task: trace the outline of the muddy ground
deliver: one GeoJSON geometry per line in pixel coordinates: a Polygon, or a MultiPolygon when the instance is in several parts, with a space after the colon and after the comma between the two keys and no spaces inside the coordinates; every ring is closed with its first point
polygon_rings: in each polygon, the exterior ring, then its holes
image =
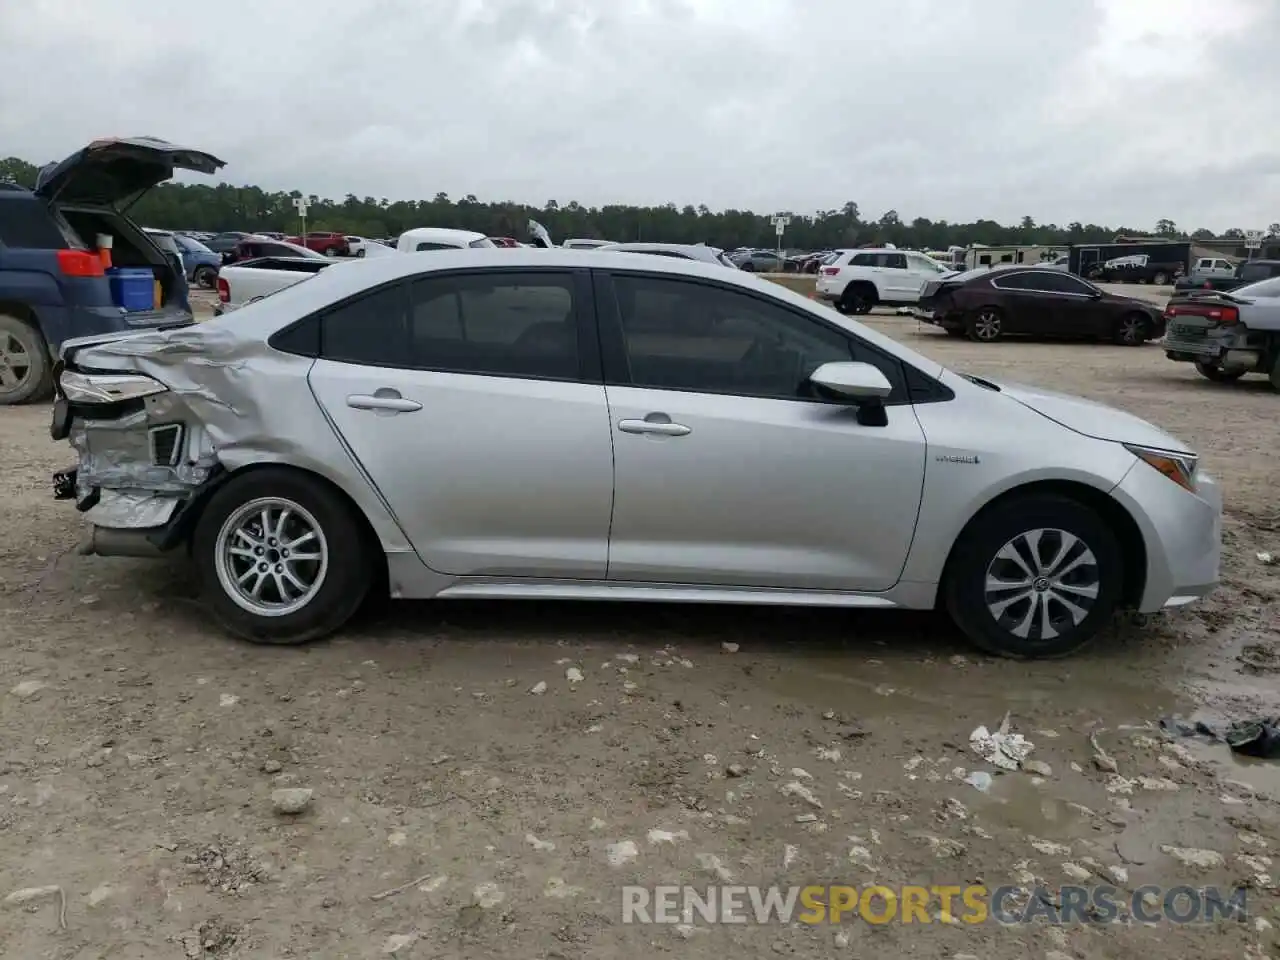
{"type": "Polygon", "coordinates": [[[1147,348],[1032,343],[968,344],[885,314],[871,323],[959,369],[1059,388],[1119,405],[1192,441],[1224,484],[1228,505],[1225,584],[1209,601],[1140,626],[1122,622],[1091,650],[1063,663],[1019,664],[980,657],[935,615],[625,605],[411,603],[368,614],[339,638],[302,649],[260,649],[228,639],[207,623],[184,564],[78,557],[79,516],[50,497],[49,473],[68,464],[68,448],[48,441],[46,407],[0,410],[0,516],[0,895],[56,884],[58,891],[0,905],[0,956],[18,958],[526,957],[571,959],[657,956],[1218,958],[1277,955],[1273,854],[1280,846],[1280,772],[1269,764],[1245,765],[1214,744],[1166,741],[1147,725],[1172,712],[1218,720],[1277,709],[1279,570],[1256,557],[1280,546],[1274,484],[1278,399],[1262,380],[1222,388],[1147,348]],[[1208,926],[887,924],[634,926],[621,923],[621,885],[714,884],[719,876],[741,884],[998,884],[1248,885],[1249,921],[1208,926]],[[1049,771],[1000,773],[969,749],[970,730],[1008,714],[1049,771]],[[273,811],[273,790],[311,788],[310,807],[293,818],[273,811]],[[1094,730],[1120,777],[1099,768],[1088,738],[1094,730]],[[964,781],[975,770],[997,774],[987,793],[964,781]]]}

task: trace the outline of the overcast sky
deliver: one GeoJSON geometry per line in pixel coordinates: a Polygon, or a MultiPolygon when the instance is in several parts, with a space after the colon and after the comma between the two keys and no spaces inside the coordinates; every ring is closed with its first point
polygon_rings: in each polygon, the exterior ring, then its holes
{"type": "Polygon", "coordinates": [[[0,1],[0,152],[43,164],[99,136],[149,134],[208,149],[227,161],[226,180],[338,197],[349,193],[403,200],[472,193],[484,200],[674,203],[805,213],[855,200],[868,219],[895,208],[903,218],[1071,221],[1150,227],[1166,216],[1185,228],[1263,227],[1280,219],[1280,0],[304,0],[219,0],[207,5],[109,0],[0,1]]]}

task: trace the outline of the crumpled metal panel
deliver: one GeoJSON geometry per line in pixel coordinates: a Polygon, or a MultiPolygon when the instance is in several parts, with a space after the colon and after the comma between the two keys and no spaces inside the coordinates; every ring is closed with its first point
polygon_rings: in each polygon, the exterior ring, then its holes
{"type": "Polygon", "coordinates": [[[273,350],[264,341],[281,323],[254,309],[257,304],[193,327],[135,333],[77,348],[72,340],[72,364],[82,371],[132,371],[148,375],[169,387],[169,393],[149,398],[145,413],[117,421],[76,422],[70,440],[81,453],[79,483],[113,489],[162,493],[189,492],[205,480],[216,462],[233,471],[253,464],[278,463],[300,467],[326,478],[346,492],[365,513],[386,552],[409,552],[413,549],[379,494],[369,485],[316,402],[306,377],[314,360],[273,350]],[[183,459],[174,467],[152,467],[146,426],[184,422],[189,432],[183,459]]]}
{"type": "Polygon", "coordinates": [[[163,526],[169,521],[184,497],[168,496],[157,493],[122,491],[103,489],[98,503],[86,513],[86,517],[96,526],[115,529],[145,529],[163,526]]]}
{"type": "Polygon", "coordinates": [[[186,495],[206,481],[217,459],[206,432],[199,429],[188,430],[183,439],[183,452],[176,465],[155,465],[152,461],[150,429],[161,425],[187,422],[194,417],[180,395],[169,393],[146,398],[144,411],[113,420],[74,420],[68,440],[80,455],[77,479],[77,490],[82,496],[94,487],[186,495]]]}

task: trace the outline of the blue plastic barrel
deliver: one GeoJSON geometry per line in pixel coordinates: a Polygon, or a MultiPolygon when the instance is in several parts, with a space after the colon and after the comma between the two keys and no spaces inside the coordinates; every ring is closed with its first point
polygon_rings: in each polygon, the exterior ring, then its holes
{"type": "Polygon", "coordinates": [[[154,286],[155,278],[151,269],[141,268],[122,268],[109,268],[106,272],[108,278],[113,302],[128,312],[148,311],[154,309],[154,286]]]}

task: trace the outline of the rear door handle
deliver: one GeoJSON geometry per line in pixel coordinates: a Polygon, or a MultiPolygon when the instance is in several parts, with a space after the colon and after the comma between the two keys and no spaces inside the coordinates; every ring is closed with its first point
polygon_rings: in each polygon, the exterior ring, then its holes
{"type": "Polygon", "coordinates": [[[665,421],[653,421],[641,419],[625,419],[618,422],[619,431],[632,434],[644,434],[679,437],[689,435],[692,429],[686,425],[665,421]]]}
{"type": "Polygon", "coordinates": [[[414,412],[422,409],[422,403],[400,396],[396,391],[380,391],[374,395],[362,395],[358,394],[350,395],[346,398],[347,405],[355,409],[393,412],[398,413],[414,412]]]}

